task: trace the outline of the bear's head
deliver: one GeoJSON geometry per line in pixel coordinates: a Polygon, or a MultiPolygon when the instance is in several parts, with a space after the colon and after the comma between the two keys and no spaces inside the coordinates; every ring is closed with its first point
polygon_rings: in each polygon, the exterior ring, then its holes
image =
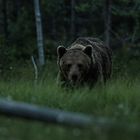
{"type": "Polygon", "coordinates": [[[66,49],[65,47],[61,46],[60,45],[57,49],[58,59],[58,63],[61,74],[62,74],[66,81],[72,85],[78,85],[82,83],[85,79],[89,70],[90,70],[91,65],[92,61],[92,46],[88,46],[83,49],[66,49]]]}

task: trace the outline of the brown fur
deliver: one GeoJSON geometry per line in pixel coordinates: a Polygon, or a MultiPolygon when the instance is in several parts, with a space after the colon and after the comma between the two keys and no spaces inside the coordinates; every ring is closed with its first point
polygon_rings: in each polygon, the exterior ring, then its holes
{"type": "Polygon", "coordinates": [[[57,52],[58,56],[59,76],[59,82],[63,83],[65,85],[75,86],[84,84],[86,83],[90,85],[94,85],[98,80],[105,83],[108,78],[110,78],[112,65],[111,56],[111,50],[109,47],[105,46],[101,40],[94,38],[86,37],[82,37],[80,38],[79,38],[70,46],[66,49],[63,47],[58,47],[57,52]]]}

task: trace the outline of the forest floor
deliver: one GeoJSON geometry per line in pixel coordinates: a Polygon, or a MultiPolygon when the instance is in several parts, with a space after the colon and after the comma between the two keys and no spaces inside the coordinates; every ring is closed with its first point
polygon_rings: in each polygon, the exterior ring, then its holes
{"type": "Polygon", "coordinates": [[[0,97],[5,99],[17,101],[21,101],[27,103],[35,104],[43,107],[47,106],[48,107],[67,111],[78,112],[93,116],[96,118],[100,117],[105,118],[109,120],[115,120],[119,125],[121,123],[123,127],[118,129],[115,126],[110,128],[108,125],[101,127],[93,124],[92,128],[81,129],[77,128],[67,127],[32,121],[27,121],[18,119],[8,118],[1,116],[0,119],[0,140],[43,140],[47,139],[54,140],[78,140],[112,140],[125,139],[129,140],[140,139],[139,129],[140,123],[140,88],[139,71],[138,62],[133,60],[133,61],[126,65],[120,62],[119,63],[115,63],[112,78],[104,87],[97,86],[92,89],[85,87],[73,90],[66,90],[61,88],[56,85],[56,78],[57,72],[56,63],[52,62],[47,62],[46,70],[42,78],[35,86],[34,81],[34,74],[32,66],[22,67],[18,67],[18,71],[13,65],[9,73],[8,78],[4,78],[0,80],[0,97]],[[123,124],[128,124],[125,126],[123,124]],[[134,124],[138,126],[132,125],[134,124]]]}

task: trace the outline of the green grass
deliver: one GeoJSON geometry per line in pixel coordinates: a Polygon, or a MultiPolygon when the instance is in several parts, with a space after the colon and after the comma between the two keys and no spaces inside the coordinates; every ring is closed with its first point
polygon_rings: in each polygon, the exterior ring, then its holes
{"type": "MultiPolygon", "coordinates": [[[[78,112],[82,113],[96,117],[104,117],[109,119],[113,119],[119,123],[121,122],[130,124],[133,123],[140,124],[140,87],[139,85],[140,81],[138,75],[134,77],[135,76],[130,75],[129,71],[125,70],[124,75],[120,74],[115,71],[113,72],[117,75],[113,75],[113,78],[109,81],[105,87],[97,86],[90,90],[86,86],[79,89],[71,90],[66,90],[61,88],[57,86],[55,81],[57,70],[55,64],[49,63],[47,69],[43,76],[42,80],[39,81],[37,85],[34,85],[33,78],[33,70],[31,67],[13,70],[8,80],[0,80],[0,94],[1,98],[35,104],[40,106],[60,109],[68,111],[78,112]],[[15,75],[18,73],[20,75],[15,75]]],[[[84,129],[72,128],[49,124],[22,120],[16,119],[12,119],[4,117],[0,117],[0,140],[46,140],[44,139],[53,140],[75,140],[79,139],[80,140],[95,140],[130,139],[139,139],[139,135],[132,131],[119,130],[116,128],[108,129],[106,125],[105,130],[97,126],[89,129],[84,129]]]]}

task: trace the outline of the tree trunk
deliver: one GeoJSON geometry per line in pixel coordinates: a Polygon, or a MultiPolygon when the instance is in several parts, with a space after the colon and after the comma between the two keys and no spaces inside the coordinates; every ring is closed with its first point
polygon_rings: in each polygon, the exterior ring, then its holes
{"type": "Polygon", "coordinates": [[[7,0],[3,0],[2,2],[3,8],[3,21],[4,31],[4,35],[6,41],[8,38],[8,26],[7,13],[7,0]]]}
{"type": "Polygon", "coordinates": [[[52,37],[55,41],[56,37],[56,20],[55,16],[52,16],[52,37]]]}
{"type": "Polygon", "coordinates": [[[38,49],[39,63],[40,68],[41,70],[44,65],[45,63],[44,53],[43,42],[42,24],[41,18],[40,5],[40,1],[38,0],[34,0],[35,14],[36,21],[36,25],[37,39],[37,45],[38,49]]]}
{"type": "Polygon", "coordinates": [[[105,15],[104,17],[105,27],[105,42],[107,46],[110,46],[110,37],[111,23],[111,8],[112,0],[105,0],[105,7],[104,11],[105,15]]]}
{"type": "Polygon", "coordinates": [[[16,21],[18,17],[20,12],[21,6],[21,1],[19,0],[15,0],[13,1],[14,3],[14,7],[13,14],[16,21]]]}
{"type": "Polygon", "coordinates": [[[70,29],[71,37],[72,41],[75,37],[75,0],[71,0],[71,28],[70,29]]]}

